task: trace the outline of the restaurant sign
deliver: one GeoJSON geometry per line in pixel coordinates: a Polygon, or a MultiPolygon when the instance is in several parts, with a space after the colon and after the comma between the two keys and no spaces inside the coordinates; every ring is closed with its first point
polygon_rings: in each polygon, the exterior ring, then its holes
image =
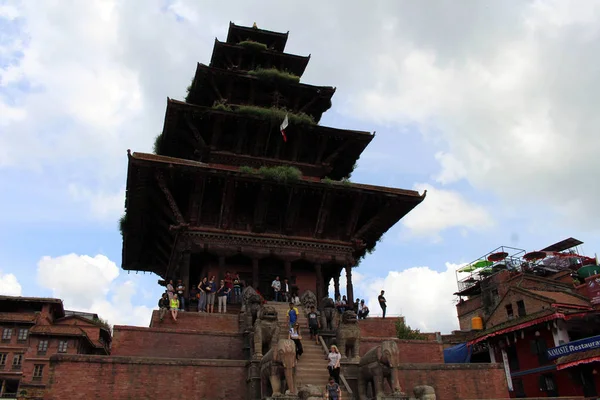
{"type": "Polygon", "coordinates": [[[549,349],[547,351],[548,359],[552,360],[557,358],[579,352],[596,349],[600,348],[600,336],[595,336],[575,341],[549,349]]]}
{"type": "Polygon", "coordinates": [[[596,277],[588,278],[587,281],[587,286],[588,296],[590,299],[592,304],[595,305],[600,304],[600,277],[599,278],[596,274],[596,277]]]}

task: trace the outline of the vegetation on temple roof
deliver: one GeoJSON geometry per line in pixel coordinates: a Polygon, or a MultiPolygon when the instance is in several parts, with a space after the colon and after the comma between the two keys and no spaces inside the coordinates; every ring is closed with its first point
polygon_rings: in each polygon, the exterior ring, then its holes
{"type": "Polygon", "coordinates": [[[154,154],[161,155],[163,152],[163,135],[161,132],[160,134],[156,136],[153,146],[153,150],[154,154]]]}
{"type": "Polygon", "coordinates": [[[127,213],[124,213],[119,220],[119,230],[122,236],[123,236],[126,228],[127,220],[127,213]]]}
{"type": "Polygon", "coordinates": [[[285,182],[296,181],[302,178],[302,173],[298,168],[290,166],[262,167],[258,169],[246,166],[242,166],[238,169],[241,173],[258,175],[268,179],[274,180],[278,182],[285,182]]]}
{"type": "Polygon", "coordinates": [[[300,77],[292,73],[285,71],[281,71],[276,68],[257,68],[254,70],[248,71],[248,74],[256,77],[265,81],[273,82],[292,83],[300,83],[300,77]]]}
{"type": "Polygon", "coordinates": [[[404,318],[398,318],[395,324],[397,337],[404,340],[426,340],[426,336],[420,333],[420,329],[413,329],[405,322],[404,318]]]}
{"type": "Polygon", "coordinates": [[[234,111],[241,114],[251,115],[267,120],[273,120],[281,123],[287,114],[289,123],[293,125],[314,125],[315,121],[313,117],[303,112],[297,113],[288,111],[284,108],[271,107],[271,108],[247,105],[243,105],[236,107],[234,111]]]}
{"type": "Polygon", "coordinates": [[[258,52],[264,51],[268,49],[267,45],[265,44],[250,40],[246,40],[238,43],[238,44],[246,49],[251,51],[258,52]]]}
{"type": "Polygon", "coordinates": [[[352,185],[352,183],[349,178],[344,178],[340,180],[335,180],[328,177],[326,177],[322,179],[321,178],[321,182],[326,184],[331,185],[339,184],[348,186],[352,185]]]}

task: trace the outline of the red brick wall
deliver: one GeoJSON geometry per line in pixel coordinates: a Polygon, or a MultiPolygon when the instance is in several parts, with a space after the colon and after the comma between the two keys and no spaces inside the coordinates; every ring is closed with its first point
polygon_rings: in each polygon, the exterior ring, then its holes
{"type": "MultiPolygon", "coordinates": [[[[309,290],[316,294],[316,277],[314,272],[304,271],[294,271],[293,269],[292,275],[296,275],[296,285],[298,288],[301,296],[304,291],[309,290]]],[[[319,301],[322,299],[318,299],[319,301]]]]}
{"type": "MultiPolygon", "coordinates": [[[[406,340],[394,339],[397,343],[400,355],[400,363],[444,363],[443,352],[443,344],[432,341],[424,341],[406,340]]],[[[380,344],[384,340],[391,340],[388,338],[361,337],[360,346],[360,355],[363,356],[366,352],[380,344]]]]}
{"type": "Polygon", "coordinates": [[[45,399],[49,400],[108,399],[112,400],[145,399],[171,399],[184,400],[188,399],[241,400],[245,399],[246,379],[247,374],[244,361],[217,360],[184,360],[97,356],[53,356],[50,365],[50,381],[45,399]]]}
{"type": "Polygon", "coordinates": [[[358,323],[361,333],[361,337],[375,337],[396,338],[396,328],[395,324],[398,318],[384,318],[370,317],[363,320],[359,320],[358,323]]]}
{"type": "Polygon", "coordinates": [[[474,399],[495,399],[508,398],[508,390],[504,370],[500,364],[402,364],[399,368],[399,376],[400,384],[406,394],[412,394],[413,386],[424,385],[432,386],[436,392],[437,400],[474,399]]]}
{"type": "Polygon", "coordinates": [[[513,314],[516,319],[518,314],[517,301],[523,300],[525,306],[526,314],[532,314],[543,310],[549,308],[549,303],[526,295],[517,291],[512,291],[507,294],[497,307],[485,324],[486,329],[502,323],[508,321],[508,316],[506,311],[506,307],[508,304],[512,304],[513,314]]]}
{"type": "MultiPolygon", "coordinates": [[[[184,329],[207,333],[221,332],[230,333],[239,333],[238,315],[230,314],[220,314],[216,313],[210,314],[204,313],[190,312],[178,313],[177,322],[173,321],[169,313],[165,316],[163,322],[159,322],[158,310],[153,310],[150,327],[174,330],[184,329]]],[[[115,330],[117,327],[121,328],[122,326],[115,326],[115,330]]]]}
{"type": "Polygon", "coordinates": [[[243,338],[241,334],[220,332],[204,333],[192,330],[182,330],[174,331],[169,329],[133,327],[129,326],[115,326],[113,335],[112,350],[111,355],[118,356],[153,357],[211,359],[220,359],[243,360],[243,338]]]}

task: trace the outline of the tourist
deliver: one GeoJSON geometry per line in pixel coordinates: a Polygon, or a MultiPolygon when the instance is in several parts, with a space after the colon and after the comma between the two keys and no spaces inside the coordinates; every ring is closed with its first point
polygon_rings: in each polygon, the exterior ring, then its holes
{"type": "Polygon", "coordinates": [[[238,273],[236,273],[234,279],[233,278],[234,302],[236,303],[240,303],[241,301],[241,289],[242,283],[238,273]]]}
{"type": "Polygon", "coordinates": [[[358,315],[357,313],[358,319],[364,319],[368,316],[369,312],[369,308],[365,305],[363,298],[360,303],[359,308],[358,315]]]}
{"type": "Polygon", "coordinates": [[[173,294],[173,298],[170,301],[170,307],[171,315],[174,321],[177,321],[177,315],[179,307],[179,302],[177,294],[173,294]]]}
{"type": "Polygon", "coordinates": [[[227,297],[226,297],[228,302],[231,302],[231,296],[233,289],[233,278],[230,272],[228,271],[227,271],[224,278],[225,288],[228,289],[227,293],[227,297]]]}
{"type": "Polygon", "coordinates": [[[311,305],[310,311],[307,316],[309,332],[310,332],[310,339],[312,340],[314,339],[316,344],[319,344],[318,337],[318,333],[320,325],[318,313],[315,311],[315,307],[311,305]]]}
{"type": "Polygon", "coordinates": [[[224,280],[221,280],[220,285],[220,286],[217,291],[218,305],[218,313],[226,313],[227,311],[227,299],[230,292],[230,289],[226,287],[226,284],[224,280]]]}
{"type": "Polygon", "coordinates": [[[197,287],[194,285],[192,285],[189,292],[188,303],[190,308],[192,308],[193,304],[194,304],[198,301],[199,297],[199,293],[197,287]]]}
{"type": "Polygon", "coordinates": [[[166,287],[167,287],[167,290],[168,296],[170,300],[172,299],[175,292],[174,287],[173,280],[169,280],[169,281],[166,287]]]}
{"type": "Polygon", "coordinates": [[[170,306],[169,301],[168,295],[167,293],[163,293],[161,298],[160,298],[158,302],[159,312],[159,318],[160,322],[163,322],[164,317],[170,306]]]}
{"type": "Polygon", "coordinates": [[[296,346],[296,359],[299,360],[299,358],[302,354],[303,353],[303,349],[301,341],[302,338],[299,331],[300,327],[298,322],[297,322],[292,326],[290,327],[289,334],[288,338],[294,341],[294,342],[296,346]]]}
{"type": "Polygon", "coordinates": [[[287,313],[287,317],[289,326],[290,327],[294,326],[297,321],[299,313],[297,308],[296,308],[292,302],[290,302],[289,305],[289,309],[287,313]]]}
{"type": "Polygon", "coordinates": [[[378,300],[383,313],[383,316],[381,317],[385,318],[386,312],[386,308],[387,308],[386,304],[386,300],[384,296],[384,290],[381,290],[381,292],[379,296],[378,295],[378,300]]]}
{"type": "Polygon", "coordinates": [[[339,386],[340,365],[341,355],[338,349],[335,345],[332,345],[330,349],[330,353],[328,354],[328,358],[329,362],[327,367],[329,371],[330,377],[334,379],[334,380],[339,386]]]}
{"type": "Polygon", "coordinates": [[[336,383],[333,377],[330,377],[328,384],[326,386],[325,394],[325,398],[329,400],[341,400],[342,395],[341,393],[341,389],[338,383],[336,383]]]}
{"type": "Polygon", "coordinates": [[[199,292],[198,295],[198,312],[202,313],[206,311],[207,297],[207,293],[206,291],[208,278],[204,277],[201,281],[197,287],[199,292]]]}
{"type": "Polygon", "coordinates": [[[290,288],[287,277],[283,282],[281,291],[283,300],[284,301],[288,302],[291,301],[291,297],[290,288]]]}
{"type": "Polygon", "coordinates": [[[354,304],[354,310],[356,310],[357,314],[360,309],[360,300],[361,299],[357,298],[354,304]]]}
{"type": "Polygon", "coordinates": [[[280,299],[281,284],[280,279],[278,275],[272,283],[272,288],[274,292],[274,301],[279,303],[280,299]]]}
{"type": "Polygon", "coordinates": [[[214,313],[214,306],[216,291],[217,289],[215,280],[216,276],[212,276],[206,286],[207,298],[207,312],[210,313],[214,313]]]}
{"type": "Polygon", "coordinates": [[[291,301],[295,306],[300,306],[301,303],[297,291],[293,293],[291,301]]]}
{"type": "Polygon", "coordinates": [[[180,311],[185,311],[185,285],[183,284],[181,279],[179,279],[177,285],[176,290],[178,297],[180,305],[179,308],[180,311]]]}

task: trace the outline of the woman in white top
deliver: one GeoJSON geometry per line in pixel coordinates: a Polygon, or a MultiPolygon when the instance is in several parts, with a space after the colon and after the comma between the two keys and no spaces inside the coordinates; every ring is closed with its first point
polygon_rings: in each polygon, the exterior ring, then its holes
{"type": "Polygon", "coordinates": [[[300,327],[298,322],[296,322],[290,329],[288,338],[294,341],[294,342],[296,346],[296,358],[299,359],[303,352],[303,349],[301,341],[302,338],[299,332],[300,327]]]}
{"type": "Polygon", "coordinates": [[[175,292],[173,284],[173,280],[170,280],[168,284],[167,285],[167,293],[170,300],[173,299],[174,292],[175,292]]]}
{"type": "Polygon", "coordinates": [[[328,358],[329,362],[327,367],[329,371],[330,377],[332,377],[339,386],[340,365],[341,355],[338,349],[335,345],[332,345],[330,349],[330,353],[328,354],[328,358]]]}

